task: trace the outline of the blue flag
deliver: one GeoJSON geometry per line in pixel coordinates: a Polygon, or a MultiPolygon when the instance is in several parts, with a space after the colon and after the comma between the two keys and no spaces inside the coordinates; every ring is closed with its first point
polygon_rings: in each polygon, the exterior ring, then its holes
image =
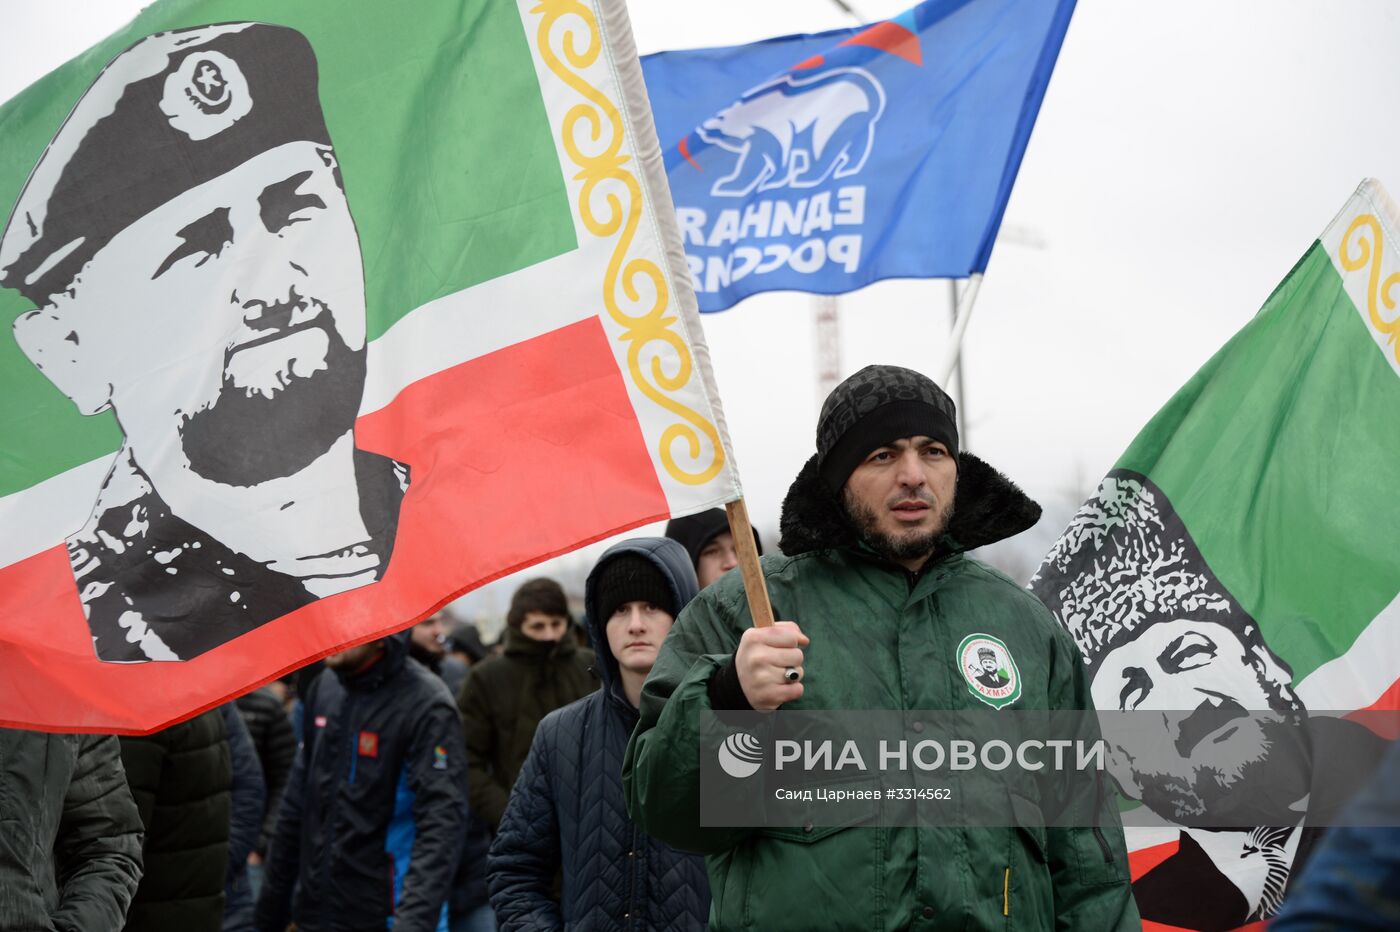
{"type": "Polygon", "coordinates": [[[850,291],[881,279],[900,277],[963,277],[985,269],[1012,185],[1074,7],[1074,0],[929,0],[892,19],[867,27],[777,38],[745,46],[652,54],[641,59],[700,310],[719,311],[756,292],[782,289],[831,294],[850,291]]]}

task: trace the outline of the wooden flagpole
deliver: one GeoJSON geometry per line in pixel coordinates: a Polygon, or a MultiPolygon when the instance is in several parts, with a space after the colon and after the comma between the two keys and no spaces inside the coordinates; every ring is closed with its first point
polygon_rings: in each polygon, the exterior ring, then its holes
{"type": "Polygon", "coordinates": [[[744,585],[755,627],[767,627],[773,624],[774,618],[745,501],[740,498],[725,505],[732,537],[735,544],[744,585]]]}

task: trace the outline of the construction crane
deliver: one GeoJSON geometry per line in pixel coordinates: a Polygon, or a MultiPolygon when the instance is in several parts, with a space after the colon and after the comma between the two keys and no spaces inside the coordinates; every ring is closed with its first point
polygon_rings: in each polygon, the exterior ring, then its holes
{"type": "Polygon", "coordinates": [[[830,295],[816,295],[813,300],[814,318],[817,404],[821,404],[839,382],[842,374],[838,298],[830,295]]]}
{"type": "MultiPolygon", "coordinates": [[[[838,299],[831,295],[817,295],[813,298],[817,404],[820,406],[839,382],[842,374],[838,299]]],[[[859,25],[867,24],[869,20],[845,0],[830,1],[859,25]]]]}

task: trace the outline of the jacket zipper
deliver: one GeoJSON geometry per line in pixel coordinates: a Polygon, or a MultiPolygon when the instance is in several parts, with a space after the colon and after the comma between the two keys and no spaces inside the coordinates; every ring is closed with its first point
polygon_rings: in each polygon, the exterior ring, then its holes
{"type": "Polygon", "coordinates": [[[1112,851],[1099,823],[1104,802],[1102,774],[1097,774],[1096,779],[1096,809],[1094,817],[1093,834],[1102,852],[1104,863],[1108,864],[1113,862],[1112,851]]]}
{"type": "Polygon", "coordinates": [[[636,919],[634,915],[636,904],[637,873],[640,868],[640,859],[638,855],[638,830],[634,824],[631,833],[629,853],[628,887],[626,892],[625,909],[625,924],[627,929],[633,929],[636,919]]]}
{"type": "Polygon", "coordinates": [[[1112,863],[1112,853],[1109,844],[1100,827],[1096,824],[1093,828],[1093,833],[1101,849],[1105,863],[1112,863]]]}

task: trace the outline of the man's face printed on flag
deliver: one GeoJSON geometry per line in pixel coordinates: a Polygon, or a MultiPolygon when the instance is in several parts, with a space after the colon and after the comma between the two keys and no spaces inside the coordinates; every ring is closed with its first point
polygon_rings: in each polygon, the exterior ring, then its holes
{"type": "Polygon", "coordinates": [[[1084,505],[1031,584],[1074,637],[1091,669],[1091,692],[1098,711],[1134,713],[1103,716],[1112,772],[1126,794],[1147,803],[1159,815],[1178,821],[1215,813],[1241,819],[1241,806],[1277,804],[1280,789],[1287,783],[1285,806],[1298,800],[1291,791],[1306,771],[1294,740],[1305,711],[1290,687],[1291,673],[1264,643],[1257,624],[1215,576],[1165,495],[1145,478],[1124,471],[1105,478],[1096,497],[1084,505]]]}
{"type": "Polygon", "coordinates": [[[1147,803],[1157,814],[1176,819],[1237,810],[1256,791],[1278,787],[1285,765],[1297,770],[1302,761],[1292,757],[1301,707],[1286,688],[1286,672],[1262,645],[1247,646],[1232,628],[1218,622],[1183,618],[1147,624],[1134,639],[1111,650],[1099,663],[1091,683],[1094,706],[1101,711],[1121,711],[1139,714],[1106,717],[1105,734],[1111,749],[1111,769],[1126,793],[1147,803]]]}
{"type": "Polygon", "coordinates": [[[1278,687],[1282,671],[1266,650],[1246,648],[1233,630],[1215,621],[1181,618],[1147,625],[1136,638],[1110,651],[1099,664],[1091,685],[1095,707],[1101,710],[1170,710],[1193,709],[1203,702],[1244,710],[1274,709],[1283,704],[1278,687]]]}
{"type": "Polygon", "coordinates": [[[188,660],[316,600],[374,583],[386,572],[408,479],[407,466],[354,446],[354,428],[366,380],[366,297],[360,245],[320,103],[315,55],[304,35],[280,26],[231,22],[150,36],[124,51],[99,75],[41,157],[0,241],[0,281],[35,302],[14,324],[15,339],[28,357],[85,415],[111,408],[124,436],[89,519],[64,540],[98,657],[108,661],[188,660]]]}
{"type": "Polygon", "coordinates": [[[299,472],[352,427],[364,379],[364,298],[355,228],[336,176],[331,149],[309,142],[292,142],[258,155],[221,176],[188,191],[131,223],[91,259],[69,297],[61,297],[55,309],[76,334],[80,377],[110,388],[110,399],[139,463],[149,463],[159,451],[174,451],[196,474],[224,484],[247,486],[299,472]],[[229,457],[229,445],[239,445],[245,455],[229,457]]]}

